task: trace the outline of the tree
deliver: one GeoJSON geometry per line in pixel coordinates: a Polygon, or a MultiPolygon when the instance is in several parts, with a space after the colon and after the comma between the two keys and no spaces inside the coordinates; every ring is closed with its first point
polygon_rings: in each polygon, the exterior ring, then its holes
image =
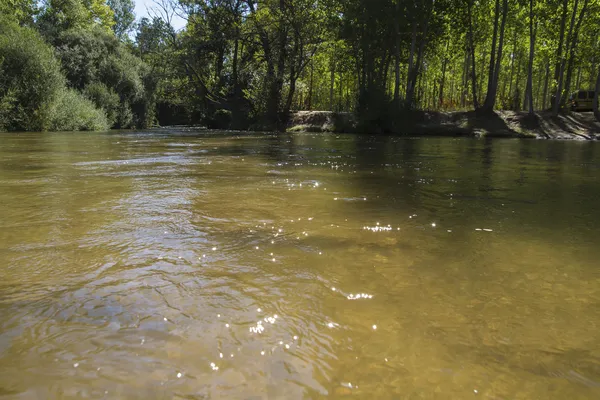
{"type": "Polygon", "coordinates": [[[596,81],[595,90],[595,94],[594,98],[593,105],[594,114],[597,120],[600,122],[600,109],[599,105],[600,101],[600,69],[599,67],[598,75],[596,81]]]}
{"type": "Polygon", "coordinates": [[[114,18],[114,24],[112,28],[115,34],[119,39],[123,40],[132,29],[135,21],[135,16],[134,11],[135,5],[133,0],[107,0],[108,6],[113,10],[114,18]]]}
{"type": "Polygon", "coordinates": [[[471,79],[473,98],[473,104],[475,109],[479,109],[479,105],[477,97],[477,88],[476,65],[476,49],[473,36],[473,19],[472,14],[473,0],[468,0],[468,33],[469,47],[470,55],[469,56],[472,64],[471,67],[471,74],[470,72],[471,79]]]}
{"type": "Polygon", "coordinates": [[[0,15],[5,17],[5,21],[15,22],[20,25],[33,25],[34,17],[37,12],[36,0],[0,0],[0,15]]]}
{"type": "Polygon", "coordinates": [[[494,29],[494,33],[492,41],[492,47],[490,59],[490,65],[488,79],[488,89],[485,101],[483,106],[483,110],[489,112],[493,111],[496,101],[498,82],[500,72],[504,41],[504,34],[508,10],[508,0],[503,0],[503,3],[501,15],[502,21],[500,25],[500,31],[497,49],[496,48],[496,38],[498,26],[498,21],[500,17],[500,13],[499,0],[496,0],[494,29]]]}
{"type": "Polygon", "coordinates": [[[111,119],[115,127],[126,128],[134,126],[141,127],[150,125],[153,121],[153,95],[147,91],[153,84],[148,66],[138,58],[129,53],[124,45],[110,32],[106,31],[99,26],[89,30],[71,29],[61,33],[55,41],[57,55],[60,60],[69,85],[77,90],[95,94],[90,97],[95,101],[97,106],[102,108],[110,115],[115,113],[112,93],[116,93],[119,98],[119,107],[115,117],[111,119]],[[88,89],[89,85],[104,85],[106,89],[100,89],[96,86],[92,89],[88,89]],[[110,100],[107,104],[101,103],[102,99],[110,100]]]}
{"type": "Polygon", "coordinates": [[[525,96],[528,102],[528,111],[531,116],[534,112],[533,85],[533,70],[535,47],[535,40],[534,17],[534,0],[529,0],[529,30],[530,44],[529,57],[528,72],[526,92],[525,96]]]}
{"type": "MultiPolygon", "coordinates": [[[[553,114],[554,116],[558,115],[559,111],[565,100],[566,96],[563,97],[563,88],[565,68],[567,64],[568,60],[563,54],[562,58],[560,60],[560,65],[556,90],[554,103],[553,104],[553,114]]],[[[574,53],[577,42],[577,32],[579,28],[575,27],[577,12],[578,10],[579,0],[575,0],[574,3],[571,20],[567,37],[567,49],[565,52],[572,57],[574,53]]],[[[585,8],[587,7],[588,0],[584,0],[585,3],[581,18],[582,19],[585,12],[585,8]]]]}
{"type": "Polygon", "coordinates": [[[40,36],[36,31],[30,28],[19,27],[16,23],[3,20],[0,16],[0,130],[33,130],[37,131],[54,130],[81,130],[104,129],[108,128],[105,114],[79,93],[65,87],[65,79],[62,75],[60,64],[54,56],[53,50],[40,36]]]}
{"type": "Polygon", "coordinates": [[[48,0],[42,10],[37,22],[40,32],[51,42],[58,37],[61,32],[71,29],[90,29],[98,26],[109,32],[114,24],[114,14],[111,8],[102,0],[48,0]]]}
{"type": "Polygon", "coordinates": [[[249,15],[248,20],[251,24],[250,33],[260,45],[264,70],[264,89],[263,95],[265,99],[264,112],[264,125],[282,131],[286,126],[296,89],[296,83],[321,43],[326,23],[325,18],[327,14],[325,10],[327,4],[323,2],[314,2],[310,0],[271,0],[259,1],[247,0],[249,15]]]}
{"type": "Polygon", "coordinates": [[[163,123],[196,123],[218,128],[258,128],[284,130],[292,110],[310,109],[354,112],[362,130],[372,132],[399,132],[407,120],[425,117],[419,110],[474,108],[488,113],[500,108],[532,112],[545,106],[550,96],[555,113],[564,105],[571,88],[588,89],[595,84],[600,56],[600,0],[425,0],[156,0],[155,17],[142,19],[137,26],[135,41],[128,40],[133,18],[133,0],[49,0],[39,4],[30,0],[0,0],[0,8],[15,25],[36,27],[58,56],[67,86],[100,107],[114,126],[141,126],[152,123],[155,113],[163,123]],[[171,23],[176,15],[186,20],[186,27],[176,32],[171,23]]]}

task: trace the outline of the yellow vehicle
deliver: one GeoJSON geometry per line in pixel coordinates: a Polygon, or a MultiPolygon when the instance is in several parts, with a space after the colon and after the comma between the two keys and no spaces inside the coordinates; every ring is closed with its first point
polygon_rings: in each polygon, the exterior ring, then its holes
{"type": "Polygon", "coordinates": [[[572,111],[593,111],[593,103],[595,95],[595,90],[578,90],[570,95],[568,104],[572,111]]]}

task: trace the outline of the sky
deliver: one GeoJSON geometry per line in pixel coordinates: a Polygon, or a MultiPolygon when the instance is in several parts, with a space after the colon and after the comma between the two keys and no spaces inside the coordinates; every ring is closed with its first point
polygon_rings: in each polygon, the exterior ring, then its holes
{"type": "MultiPolygon", "coordinates": [[[[148,10],[151,9],[156,8],[154,0],[135,0],[135,10],[136,20],[140,20],[141,18],[150,16],[148,10]]],[[[185,25],[185,21],[179,17],[175,16],[173,23],[175,30],[181,30],[185,25]]]]}

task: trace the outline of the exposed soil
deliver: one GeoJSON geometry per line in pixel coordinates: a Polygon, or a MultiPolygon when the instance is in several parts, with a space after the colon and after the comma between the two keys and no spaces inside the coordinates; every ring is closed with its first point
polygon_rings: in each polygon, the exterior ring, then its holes
{"type": "MultiPolygon", "coordinates": [[[[469,112],[422,112],[414,122],[407,123],[404,134],[411,136],[456,136],[479,137],[530,138],[566,140],[592,140],[600,137],[600,124],[591,112],[562,114],[554,118],[550,112],[539,112],[530,117],[527,112],[499,111],[492,114],[481,114],[471,111],[469,112]]],[[[349,113],[337,113],[325,111],[301,111],[293,114],[287,131],[296,132],[340,132],[351,133],[356,132],[356,124],[354,116],[349,113]]]]}

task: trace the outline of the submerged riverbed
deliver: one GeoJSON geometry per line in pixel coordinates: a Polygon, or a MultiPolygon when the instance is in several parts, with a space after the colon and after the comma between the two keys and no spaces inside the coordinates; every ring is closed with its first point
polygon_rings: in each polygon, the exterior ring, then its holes
{"type": "Polygon", "coordinates": [[[4,134],[0,143],[0,395],[9,399],[56,398],[159,399],[168,398],[233,399],[361,398],[366,399],[596,399],[600,397],[600,226],[600,144],[593,143],[454,139],[408,139],[350,135],[255,135],[162,130],[136,133],[60,134],[4,134]]]}

